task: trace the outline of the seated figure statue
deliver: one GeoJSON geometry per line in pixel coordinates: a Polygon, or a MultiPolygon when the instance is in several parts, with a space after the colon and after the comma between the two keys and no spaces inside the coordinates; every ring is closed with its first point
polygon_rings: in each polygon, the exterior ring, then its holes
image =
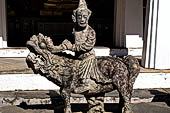
{"type": "Polygon", "coordinates": [[[81,61],[81,62],[79,65],[79,74],[80,87],[78,87],[74,90],[76,94],[77,93],[82,93],[86,91],[87,91],[93,87],[95,87],[95,85],[91,85],[95,79],[96,82],[102,82],[102,83],[106,82],[110,82],[102,79],[104,79],[103,76],[99,76],[101,75],[97,65],[97,60],[96,62],[95,55],[94,46],[96,42],[96,34],[92,27],[88,25],[88,21],[90,17],[91,13],[91,12],[87,7],[86,3],[84,0],[80,0],[78,8],[73,11],[72,19],[76,26],[77,27],[73,28],[73,34],[75,39],[75,43],[73,44],[69,41],[68,40],[64,40],[62,44],[58,46],[50,47],[49,48],[53,54],[54,53],[58,52],[58,50],[70,50],[74,52],[75,52],[75,57],[81,61]]]}
{"type": "Polygon", "coordinates": [[[40,33],[38,36],[34,35],[27,42],[27,46],[30,52],[26,59],[28,66],[31,67],[34,72],[39,74],[45,77],[60,87],[60,93],[64,100],[64,113],[72,113],[70,102],[71,93],[83,94],[87,101],[88,105],[88,113],[105,113],[104,106],[104,97],[105,93],[115,90],[119,91],[119,98],[120,96],[119,103],[119,113],[133,113],[130,103],[132,94],[133,88],[134,83],[140,71],[140,67],[138,61],[135,57],[131,56],[125,56],[124,58],[120,58],[115,56],[99,57],[95,57],[94,46],[96,42],[96,35],[94,30],[88,25],[88,21],[91,14],[91,12],[87,7],[85,0],[80,0],[79,5],[77,9],[73,11],[72,19],[75,24],[73,31],[75,41],[72,45],[71,41],[65,40],[58,46],[54,46],[52,39],[40,33]],[[75,56],[70,56],[62,52],[65,50],[69,50],[75,52],[75,56]]]}

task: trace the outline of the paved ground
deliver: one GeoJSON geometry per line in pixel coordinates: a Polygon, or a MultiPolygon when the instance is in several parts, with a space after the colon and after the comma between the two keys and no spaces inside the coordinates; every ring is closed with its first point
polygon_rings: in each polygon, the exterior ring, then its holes
{"type": "Polygon", "coordinates": [[[0,109],[0,113],[54,113],[54,110],[42,109],[24,109],[20,107],[14,106],[8,106],[4,107],[1,107],[0,109]]]}
{"type": "MultiPolygon", "coordinates": [[[[63,102],[57,92],[53,91],[15,91],[11,92],[0,92],[0,113],[62,113],[63,107],[63,102]]],[[[135,113],[170,113],[170,89],[152,89],[148,90],[135,90],[132,97],[132,108],[134,112],[135,113]]],[[[111,92],[113,93],[109,93],[104,97],[108,98],[109,96],[110,100],[105,101],[105,107],[106,113],[117,113],[118,107],[118,96],[117,92],[111,92]]],[[[72,111],[80,113],[82,111],[86,111],[87,107],[87,105],[83,100],[83,96],[79,95],[75,95],[73,94],[71,99],[72,105],[72,111]]]]}
{"type": "MultiPolygon", "coordinates": [[[[60,109],[55,109],[55,110],[52,108],[47,108],[50,106],[27,106],[27,108],[16,106],[7,106],[5,107],[0,107],[0,113],[64,113],[60,111],[62,110],[60,109]]],[[[133,103],[132,108],[134,112],[135,113],[170,113],[170,107],[166,104],[168,103],[160,102],[155,102],[151,103],[144,103],[134,104],[133,103]]],[[[106,109],[106,113],[118,113],[117,110],[117,105],[109,104],[110,105],[105,105],[106,109]]],[[[85,110],[85,106],[87,105],[73,105],[73,109],[72,107],[73,112],[78,113],[82,113],[79,111],[83,110],[81,111],[85,110]]]]}
{"type": "MultiPolygon", "coordinates": [[[[53,104],[57,102],[57,104],[62,104],[62,99],[57,89],[56,91],[53,90],[48,90],[46,91],[14,91],[0,92],[0,106],[15,105],[19,105],[23,103],[25,103],[28,105],[40,105],[53,104]]],[[[159,102],[170,102],[170,89],[152,89],[146,90],[134,90],[131,101],[133,103],[142,103],[159,102]]],[[[106,93],[105,96],[104,101],[106,104],[113,103],[118,103],[119,101],[119,96],[117,91],[112,91],[114,92],[106,93]]],[[[83,104],[87,103],[87,102],[83,95],[73,94],[71,94],[71,103],[75,104],[80,103],[78,104],[83,104]]]]}

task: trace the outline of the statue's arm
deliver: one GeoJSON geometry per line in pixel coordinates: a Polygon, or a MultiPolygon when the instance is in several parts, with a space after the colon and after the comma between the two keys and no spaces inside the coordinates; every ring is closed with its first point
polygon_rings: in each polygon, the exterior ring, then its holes
{"type": "Polygon", "coordinates": [[[94,30],[90,30],[88,33],[86,40],[85,39],[84,43],[78,44],[77,43],[73,44],[69,41],[67,39],[62,42],[63,43],[58,46],[54,46],[50,48],[52,49],[50,50],[52,53],[56,53],[66,50],[70,50],[74,52],[78,52],[83,51],[85,52],[90,50],[93,49],[94,46],[96,42],[96,34],[94,30]]]}
{"type": "Polygon", "coordinates": [[[56,53],[63,51],[64,51],[64,49],[62,45],[58,45],[60,46],[54,46],[50,49],[51,53],[55,54],[56,53]]]}

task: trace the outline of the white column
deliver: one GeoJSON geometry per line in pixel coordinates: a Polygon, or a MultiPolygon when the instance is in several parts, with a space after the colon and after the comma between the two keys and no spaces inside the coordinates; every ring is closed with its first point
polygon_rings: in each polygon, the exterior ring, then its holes
{"type": "Polygon", "coordinates": [[[6,0],[0,0],[0,48],[7,47],[7,32],[6,21],[7,21],[6,18],[7,20],[6,15],[7,17],[6,12],[6,0]]]}
{"type": "Polygon", "coordinates": [[[169,8],[170,1],[168,0],[148,0],[147,12],[146,19],[145,31],[144,42],[143,55],[142,60],[142,64],[145,68],[164,69],[170,69],[170,29],[170,12],[169,14],[170,6],[169,8]]]}
{"type": "Polygon", "coordinates": [[[115,16],[114,22],[114,26],[113,30],[114,28],[113,34],[114,42],[114,46],[119,47],[125,47],[125,0],[115,0],[115,14],[114,18],[115,16]]]}

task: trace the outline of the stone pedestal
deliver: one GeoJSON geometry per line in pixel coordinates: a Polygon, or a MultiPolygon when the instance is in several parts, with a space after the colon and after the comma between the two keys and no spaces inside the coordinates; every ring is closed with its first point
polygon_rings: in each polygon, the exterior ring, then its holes
{"type": "Polygon", "coordinates": [[[143,55],[142,60],[142,64],[145,68],[164,69],[170,69],[170,34],[169,36],[170,30],[169,28],[170,24],[170,16],[169,12],[170,8],[169,6],[170,2],[169,0],[148,0],[147,7],[145,31],[144,42],[143,55]]]}

